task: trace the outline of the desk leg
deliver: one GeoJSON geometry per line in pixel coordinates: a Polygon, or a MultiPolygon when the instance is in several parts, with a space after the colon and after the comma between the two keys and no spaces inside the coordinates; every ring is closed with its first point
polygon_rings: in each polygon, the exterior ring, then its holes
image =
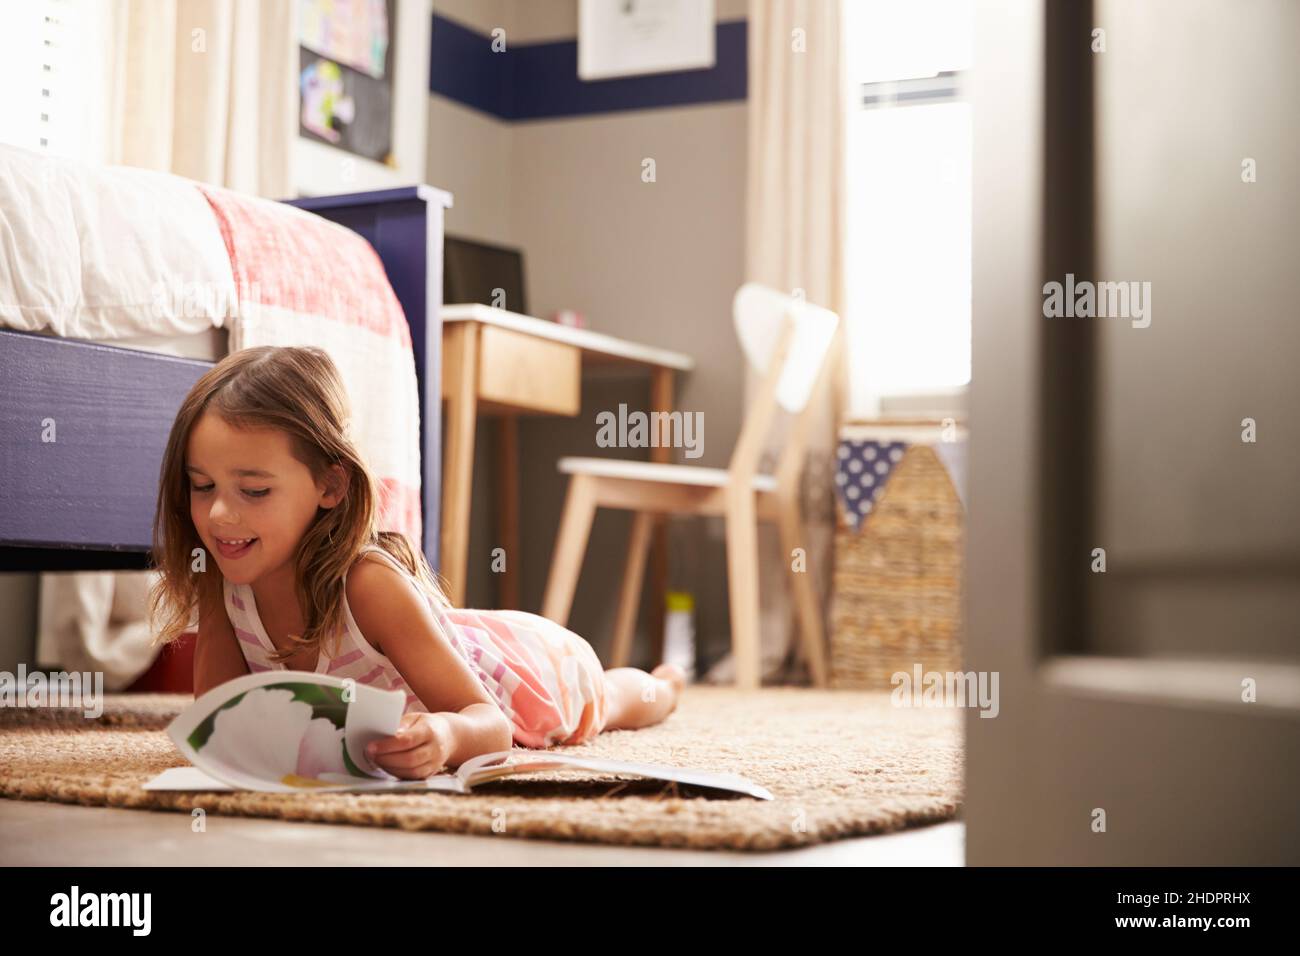
{"type": "Polygon", "coordinates": [[[454,606],[463,608],[467,581],[468,541],[476,419],[479,325],[473,322],[457,322],[444,325],[444,377],[447,400],[447,423],[444,459],[442,531],[441,535],[442,575],[446,578],[450,592],[448,596],[454,606]]]}
{"type": "Polygon", "coordinates": [[[503,549],[505,558],[505,570],[496,573],[498,607],[505,609],[520,609],[521,551],[519,544],[519,477],[518,420],[515,415],[503,414],[496,420],[496,479],[495,484],[497,499],[496,516],[497,546],[503,549]]]}
{"type": "MultiPolygon", "coordinates": [[[[665,597],[668,586],[668,558],[666,516],[660,515],[655,518],[649,558],[648,588],[650,595],[650,607],[647,617],[652,666],[662,662],[664,658],[665,597]]],[[[652,370],[650,407],[657,412],[672,412],[674,405],[674,373],[670,368],[657,367],[652,370]]],[[[666,463],[671,461],[671,447],[651,447],[651,462],[666,463]]]]}

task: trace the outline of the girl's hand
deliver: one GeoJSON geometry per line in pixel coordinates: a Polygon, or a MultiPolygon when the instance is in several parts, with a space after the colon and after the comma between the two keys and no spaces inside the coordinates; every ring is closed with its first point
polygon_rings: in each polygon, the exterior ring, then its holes
{"type": "Polygon", "coordinates": [[[408,713],[403,715],[399,729],[395,735],[375,741],[368,745],[367,752],[373,762],[396,777],[407,779],[424,779],[442,770],[449,755],[455,751],[452,727],[443,715],[427,713],[408,713]]]}

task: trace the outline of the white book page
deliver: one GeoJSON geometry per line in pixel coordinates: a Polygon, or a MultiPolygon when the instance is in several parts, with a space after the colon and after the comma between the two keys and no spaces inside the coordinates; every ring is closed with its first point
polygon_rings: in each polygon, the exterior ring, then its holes
{"type": "Polygon", "coordinates": [[[183,710],[166,729],[181,754],[208,777],[236,789],[269,792],[300,792],[304,790],[372,788],[374,782],[401,782],[368,759],[364,749],[369,742],[397,733],[404,707],[405,695],[326,675],[300,671],[278,670],[246,675],[213,688],[183,710]]]}
{"type": "Polygon", "coordinates": [[[466,761],[457,771],[468,787],[492,780],[530,772],[559,769],[578,769],[631,775],[712,788],[743,794],[766,800],[775,799],[769,790],[740,775],[661,765],[621,761],[559,753],[554,751],[517,750],[481,755],[466,761]]]}

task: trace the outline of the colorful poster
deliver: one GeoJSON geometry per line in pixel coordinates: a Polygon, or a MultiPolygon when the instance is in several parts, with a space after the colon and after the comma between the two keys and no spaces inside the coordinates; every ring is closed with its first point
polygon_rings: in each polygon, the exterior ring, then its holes
{"type": "Polygon", "coordinates": [[[392,165],[393,82],[391,25],[394,13],[394,0],[299,0],[300,86],[300,134],[381,163],[392,165]]]}
{"type": "Polygon", "coordinates": [[[390,19],[386,0],[299,0],[299,41],[302,46],[326,59],[351,68],[376,79],[383,79],[387,72],[387,53],[390,42],[390,19]]]}

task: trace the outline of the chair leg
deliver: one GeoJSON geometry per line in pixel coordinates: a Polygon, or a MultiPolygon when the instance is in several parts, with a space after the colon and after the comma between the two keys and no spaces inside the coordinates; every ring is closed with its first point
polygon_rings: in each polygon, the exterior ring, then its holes
{"type": "Polygon", "coordinates": [[[804,654],[814,687],[827,687],[828,678],[822,614],[810,566],[801,572],[794,569],[792,555],[795,548],[805,548],[805,554],[808,546],[806,529],[798,513],[798,500],[792,498],[781,501],[778,522],[782,549],[798,619],[804,654]]]}
{"type": "Polygon", "coordinates": [[[642,591],[643,576],[654,523],[654,515],[647,512],[634,512],[627,558],[616,617],[610,667],[624,667],[628,665],[642,591]]]}
{"type": "Polygon", "coordinates": [[[592,476],[575,474],[571,479],[562,516],[542,606],[541,614],[562,626],[566,626],[587,545],[596,506],[592,476]]]}
{"type": "Polygon", "coordinates": [[[760,627],[758,584],[759,571],[755,498],[752,487],[728,487],[726,502],[726,539],[733,656],[736,667],[736,686],[742,689],[758,689],[761,684],[760,627]]]}

